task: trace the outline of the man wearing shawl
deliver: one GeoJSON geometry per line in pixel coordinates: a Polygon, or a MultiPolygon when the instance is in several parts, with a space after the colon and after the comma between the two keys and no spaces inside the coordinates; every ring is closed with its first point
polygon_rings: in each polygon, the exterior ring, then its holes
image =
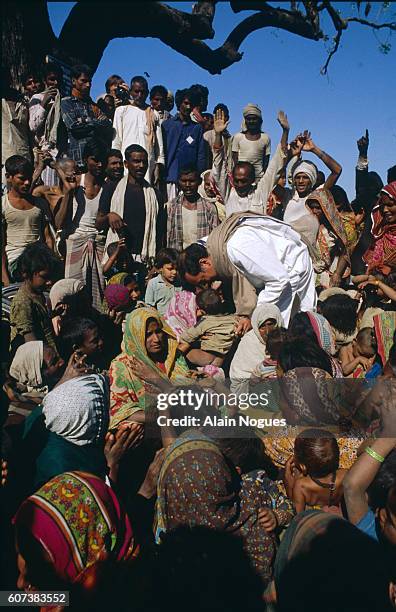
{"type": "Polygon", "coordinates": [[[368,265],[367,273],[370,274],[375,270],[388,274],[396,269],[396,180],[381,190],[379,199],[372,212],[373,227],[372,228],[372,242],[369,248],[366,252],[363,258],[368,265]]]}
{"type": "Polygon", "coordinates": [[[275,154],[271,160],[265,173],[256,184],[254,166],[249,162],[243,161],[237,162],[230,177],[224,169],[224,149],[222,134],[227,128],[228,123],[225,119],[224,111],[220,109],[216,112],[214,124],[215,134],[212,174],[225,204],[227,217],[233,213],[249,210],[265,214],[268,197],[275,186],[288,159],[290,154],[299,154],[300,150],[292,149],[291,153],[287,154],[287,142],[289,131],[289,124],[286,116],[281,110],[278,114],[278,121],[282,128],[282,136],[281,141],[276,150],[275,154]]]}
{"type": "Polygon", "coordinates": [[[192,245],[183,251],[180,258],[180,273],[186,281],[194,285],[217,279],[231,283],[236,312],[240,318],[237,329],[238,333],[247,331],[251,328],[250,317],[257,304],[268,303],[277,305],[280,310],[284,324],[288,325],[296,297],[299,302],[299,308],[304,311],[314,309],[316,302],[313,267],[308,249],[297,233],[287,224],[267,216],[253,212],[241,212],[232,215],[213,231],[207,239],[206,246],[197,249],[197,245],[192,245]]]}

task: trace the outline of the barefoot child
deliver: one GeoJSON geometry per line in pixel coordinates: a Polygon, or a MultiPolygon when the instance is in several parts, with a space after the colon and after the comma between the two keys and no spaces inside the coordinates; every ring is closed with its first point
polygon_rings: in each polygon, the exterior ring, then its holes
{"type": "Polygon", "coordinates": [[[355,339],[348,345],[340,349],[340,356],[344,377],[363,378],[366,372],[370,370],[373,365],[377,350],[377,345],[374,331],[371,327],[367,327],[360,330],[355,339]]]}
{"type": "Polygon", "coordinates": [[[297,513],[302,512],[306,509],[321,509],[341,514],[340,504],[343,496],[343,480],[348,470],[339,469],[339,447],[335,436],[328,431],[316,429],[307,429],[300,433],[295,440],[294,451],[294,456],[287,461],[285,472],[285,482],[287,494],[294,504],[297,513]]]}

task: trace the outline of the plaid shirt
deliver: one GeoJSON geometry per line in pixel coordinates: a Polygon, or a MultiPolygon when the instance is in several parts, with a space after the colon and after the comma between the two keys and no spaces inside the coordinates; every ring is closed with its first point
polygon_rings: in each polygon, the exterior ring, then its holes
{"type": "MultiPolygon", "coordinates": [[[[182,204],[184,195],[182,191],[175,199],[167,203],[167,247],[175,249],[179,251],[183,250],[183,233],[182,204]]],[[[215,205],[200,197],[197,201],[197,240],[207,236],[219,223],[217,209],[215,205]]]]}
{"type": "Polygon", "coordinates": [[[109,149],[110,148],[113,130],[111,122],[106,118],[97,118],[94,110],[95,104],[91,99],[83,100],[72,96],[61,99],[61,112],[62,118],[67,130],[68,142],[68,156],[76,161],[77,165],[83,165],[83,153],[86,143],[94,141],[103,141],[109,149]],[[82,125],[81,119],[86,120],[82,125]]]}

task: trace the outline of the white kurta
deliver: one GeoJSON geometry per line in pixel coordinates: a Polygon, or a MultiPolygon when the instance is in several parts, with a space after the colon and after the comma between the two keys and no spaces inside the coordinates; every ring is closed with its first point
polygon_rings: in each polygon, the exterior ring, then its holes
{"type": "Polygon", "coordinates": [[[143,147],[148,153],[149,167],[145,177],[148,182],[152,183],[154,168],[156,163],[160,163],[164,165],[165,161],[162,134],[159,116],[157,112],[153,111],[156,119],[155,130],[156,143],[153,151],[148,151],[147,140],[148,131],[145,111],[137,107],[130,105],[118,107],[115,112],[113,123],[115,134],[112,145],[112,147],[121,151],[123,156],[128,145],[137,144],[143,147]]]}
{"type": "Polygon", "coordinates": [[[316,304],[315,280],[312,262],[307,247],[301,240],[299,234],[288,225],[271,217],[264,216],[257,218],[250,218],[241,221],[241,224],[227,242],[227,253],[231,262],[249,281],[256,289],[258,293],[258,304],[265,302],[277,305],[281,312],[284,324],[288,326],[293,307],[303,311],[312,310],[316,304]]]}

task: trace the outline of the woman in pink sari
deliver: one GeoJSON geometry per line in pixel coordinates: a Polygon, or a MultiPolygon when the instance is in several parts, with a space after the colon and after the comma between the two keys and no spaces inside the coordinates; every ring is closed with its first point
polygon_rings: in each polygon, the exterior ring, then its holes
{"type": "Polygon", "coordinates": [[[371,274],[374,270],[386,274],[396,270],[396,180],[383,188],[380,193],[379,199],[372,212],[373,223],[372,234],[373,239],[369,248],[364,255],[363,258],[368,265],[367,273],[371,274]]]}

